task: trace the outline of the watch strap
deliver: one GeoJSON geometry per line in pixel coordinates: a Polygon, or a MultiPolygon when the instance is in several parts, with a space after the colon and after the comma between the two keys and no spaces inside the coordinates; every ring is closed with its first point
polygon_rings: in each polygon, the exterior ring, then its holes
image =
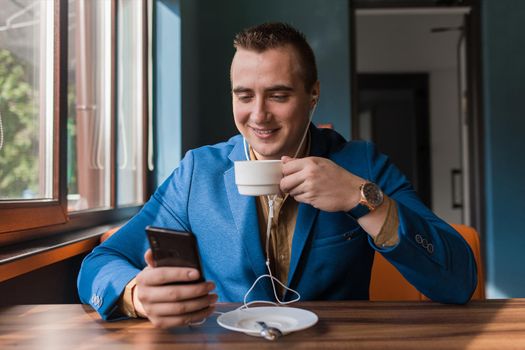
{"type": "Polygon", "coordinates": [[[346,213],[351,216],[353,219],[357,220],[363,216],[367,214],[371,211],[369,207],[363,204],[360,203],[346,213]]]}

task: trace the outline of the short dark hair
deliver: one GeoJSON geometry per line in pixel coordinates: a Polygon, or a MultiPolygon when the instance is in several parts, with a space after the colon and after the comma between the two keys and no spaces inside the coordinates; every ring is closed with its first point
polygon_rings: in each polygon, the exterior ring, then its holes
{"type": "Polygon", "coordinates": [[[306,91],[310,91],[318,79],[315,57],[312,49],[306,40],[305,35],[290,25],[285,23],[277,22],[265,23],[252,27],[243,30],[236,35],[233,42],[233,46],[237,49],[241,48],[258,52],[262,52],[269,49],[282,47],[286,45],[290,45],[295,49],[298,54],[301,66],[301,72],[304,82],[306,91]]]}

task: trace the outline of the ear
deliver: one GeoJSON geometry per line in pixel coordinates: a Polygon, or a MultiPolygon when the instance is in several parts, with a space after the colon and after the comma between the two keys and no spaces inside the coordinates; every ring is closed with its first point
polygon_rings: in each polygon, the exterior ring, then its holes
{"type": "Polygon", "coordinates": [[[320,96],[320,82],[318,81],[316,81],[313,86],[311,90],[312,101],[311,104],[311,108],[315,107],[318,103],[320,96]]]}

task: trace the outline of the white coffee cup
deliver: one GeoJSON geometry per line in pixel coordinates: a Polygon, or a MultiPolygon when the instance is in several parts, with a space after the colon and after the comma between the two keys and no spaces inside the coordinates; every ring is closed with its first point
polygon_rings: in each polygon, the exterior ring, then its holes
{"type": "Polygon", "coordinates": [[[283,176],[282,173],[282,164],[281,160],[255,160],[251,161],[234,161],[235,177],[235,181],[240,194],[253,196],[277,194],[280,192],[280,181],[283,176]]]}

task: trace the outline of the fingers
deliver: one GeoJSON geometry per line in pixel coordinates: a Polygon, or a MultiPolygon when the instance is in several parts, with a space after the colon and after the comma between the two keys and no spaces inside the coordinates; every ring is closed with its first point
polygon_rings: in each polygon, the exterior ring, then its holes
{"type": "Polygon", "coordinates": [[[280,182],[280,188],[283,193],[288,193],[293,196],[301,192],[300,188],[304,181],[304,179],[299,175],[292,175],[284,177],[283,177],[280,182]]]}
{"type": "Polygon", "coordinates": [[[301,158],[301,159],[286,157],[288,156],[284,156],[280,158],[283,163],[283,168],[282,166],[283,175],[286,176],[293,174],[300,171],[304,168],[306,161],[304,161],[308,158],[301,158]]]}
{"type": "Polygon", "coordinates": [[[207,308],[213,305],[217,301],[218,297],[216,294],[209,294],[204,296],[175,303],[155,303],[148,305],[148,311],[147,311],[149,315],[154,315],[157,317],[172,317],[178,315],[183,315],[193,313],[207,308]]]}
{"type": "Polygon", "coordinates": [[[283,156],[282,155],[281,160],[283,163],[284,164],[285,164],[294,159],[296,158],[292,158],[288,156],[283,156]]]}
{"type": "MultiPolygon", "coordinates": [[[[200,277],[199,271],[193,268],[175,267],[158,267],[156,268],[146,269],[137,275],[137,284],[146,285],[162,285],[179,282],[191,282],[196,280],[200,277]]],[[[148,254],[146,251],[146,255],[148,254]]]]}
{"type": "Polygon", "coordinates": [[[214,282],[202,282],[204,283],[192,284],[169,285],[159,286],[141,286],[141,293],[140,298],[142,303],[154,303],[177,302],[188,300],[208,295],[215,287],[214,282]]]}
{"type": "Polygon", "coordinates": [[[311,160],[305,159],[292,159],[287,163],[283,165],[283,178],[281,179],[280,186],[282,193],[288,193],[293,196],[300,194],[306,191],[310,183],[309,176],[311,176],[312,170],[310,166],[311,160]]]}
{"type": "Polygon", "coordinates": [[[167,328],[186,325],[190,323],[199,321],[209,316],[213,311],[213,306],[219,297],[215,294],[209,294],[215,287],[214,282],[187,283],[196,279],[199,275],[197,270],[189,268],[165,267],[160,267],[156,268],[146,267],[137,277],[137,284],[134,295],[139,299],[137,305],[140,305],[143,311],[141,315],[147,316],[156,327],[167,328]],[[173,284],[178,281],[181,284],[173,284]]]}
{"type": "Polygon", "coordinates": [[[153,316],[149,318],[152,323],[157,327],[166,329],[167,328],[173,328],[173,327],[189,325],[203,320],[211,315],[215,311],[215,306],[210,306],[206,308],[195,312],[187,313],[182,315],[162,317],[153,316]]]}
{"type": "Polygon", "coordinates": [[[145,253],[144,258],[146,262],[149,267],[155,267],[153,257],[151,249],[148,249],[145,253]]]}

